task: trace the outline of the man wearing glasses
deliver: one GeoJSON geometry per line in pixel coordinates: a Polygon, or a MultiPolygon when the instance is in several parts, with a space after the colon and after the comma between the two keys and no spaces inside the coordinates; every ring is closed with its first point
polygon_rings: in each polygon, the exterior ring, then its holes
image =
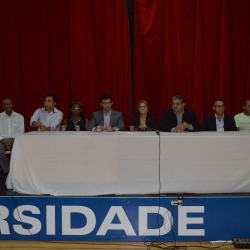
{"type": "Polygon", "coordinates": [[[185,108],[186,103],[185,102],[184,97],[180,95],[176,95],[172,97],[172,109],[168,110],[165,111],[162,118],[160,125],[160,130],[162,131],[179,133],[180,132],[189,132],[198,131],[199,127],[196,116],[194,112],[185,108]]]}
{"type": "Polygon", "coordinates": [[[111,132],[120,130],[124,130],[125,127],[123,119],[122,113],[114,110],[112,110],[113,100],[112,96],[105,94],[101,96],[100,101],[100,105],[102,109],[102,110],[93,113],[93,115],[92,119],[90,123],[90,130],[97,132],[106,131],[111,132]]]}
{"type": "Polygon", "coordinates": [[[207,116],[204,121],[202,126],[202,130],[205,131],[215,131],[219,132],[230,131],[236,131],[236,127],[235,123],[234,118],[226,114],[224,114],[225,108],[224,101],[219,99],[214,101],[214,104],[212,108],[214,112],[214,114],[207,116]]]}

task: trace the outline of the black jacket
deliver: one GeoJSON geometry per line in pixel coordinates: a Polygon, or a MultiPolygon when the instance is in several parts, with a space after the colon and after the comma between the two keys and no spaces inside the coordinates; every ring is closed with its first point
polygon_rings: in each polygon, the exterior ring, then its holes
{"type": "MultiPolygon", "coordinates": [[[[149,114],[147,114],[146,120],[146,124],[148,128],[147,130],[156,130],[157,128],[156,122],[154,116],[153,116],[149,114]]],[[[139,129],[140,123],[140,121],[139,116],[137,116],[133,118],[132,124],[135,128],[137,130],[141,130],[139,129]]]]}
{"type": "MultiPolygon", "coordinates": [[[[202,130],[205,131],[216,131],[216,121],[215,114],[211,114],[213,115],[210,115],[205,118],[202,126],[202,130]]],[[[235,123],[234,118],[228,115],[224,114],[224,131],[236,131],[236,127],[235,123]]]]}
{"type": "MultiPolygon", "coordinates": [[[[160,130],[163,131],[170,132],[172,128],[176,127],[177,125],[177,117],[173,110],[172,109],[170,110],[166,110],[163,114],[163,116],[160,125],[160,130]]],[[[185,129],[187,130],[185,131],[198,131],[199,129],[199,127],[197,119],[195,113],[189,110],[186,110],[185,108],[182,118],[182,123],[185,122],[189,123],[189,124],[193,125],[194,129],[194,130],[185,129]]]]}

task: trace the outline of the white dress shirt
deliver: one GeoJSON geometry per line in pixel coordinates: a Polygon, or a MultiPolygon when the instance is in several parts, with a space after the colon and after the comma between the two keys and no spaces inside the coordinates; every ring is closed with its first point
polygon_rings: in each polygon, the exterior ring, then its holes
{"type": "Polygon", "coordinates": [[[49,112],[44,109],[46,108],[40,108],[36,110],[31,118],[30,123],[31,127],[32,125],[33,127],[32,122],[36,121],[37,122],[41,122],[44,126],[53,128],[56,130],[60,130],[60,124],[63,118],[63,113],[59,110],[55,108],[54,109],[53,111],[49,113],[49,112]]]}
{"type": "Polygon", "coordinates": [[[224,114],[223,117],[220,119],[219,120],[217,116],[215,113],[216,123],[216,128],[217,132],[224,132],[224,114]]]}
{"type": "Polygon", "coordinates": [[[106,114],[103,112],[104,120],[104,127],[110,126],[111,110],[110,112],[106,114]]]}
{"type": "Polygon", "coordinates": [[[20,114],[13,111],[12,112],[10,116],[4,112],[0,113],[0,140],[7,138],[14,138],[18,135],[20,135],[24,133],[24,117],[20,114]]]}

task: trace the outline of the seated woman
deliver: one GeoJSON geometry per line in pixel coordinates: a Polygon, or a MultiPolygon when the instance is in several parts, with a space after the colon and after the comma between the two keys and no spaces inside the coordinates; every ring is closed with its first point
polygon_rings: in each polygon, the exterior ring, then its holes
{"type": "Polygon", "coordinates": [[[71,110],[67,118],[67,119],[64,120],[64,125],[67,131],[83,131],[87,130],[88,126],[88,119],[86,119],[83,112],[82,105],[80,102],[73,102],[71,105],[71,110]]]}
{"type": "Polygon", "coordinates": [[[135,128],[136,131],[149,131],[156,130],[156,124],[155,119],[149,112],[149,106],[148,102],[144,100],[140,100],[137,105],[137,115],[133,120],[132,124],[135,128]]]}

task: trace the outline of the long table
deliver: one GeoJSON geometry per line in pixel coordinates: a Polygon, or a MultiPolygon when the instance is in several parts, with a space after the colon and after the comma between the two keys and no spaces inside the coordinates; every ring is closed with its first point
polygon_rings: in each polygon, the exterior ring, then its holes
{"type": "Polygon", "coordinates": [[[16,138],[13,149],[11,160],[10,172],[7,179],[7,187],[21,193],[30,194],[71,195],[105,195],[109,194],[124,195],[134,195],[166,193],[227,193],[250,192],[250,133],[244,132],[230,132],[218,133],[214,132],[178,133],[132,132],[97,133],[91,132],[54,132],[30,132],[16,138]]]}

